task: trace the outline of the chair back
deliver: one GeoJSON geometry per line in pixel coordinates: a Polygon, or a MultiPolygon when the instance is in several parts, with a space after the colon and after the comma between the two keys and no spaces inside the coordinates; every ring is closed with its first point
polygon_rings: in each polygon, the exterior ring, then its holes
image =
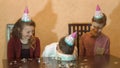
{"type": "Polygon", "coordinates": [[[91,23],[72,23],[68,24],[68,33],[70,34],[76,31],[77,31],[77,38],[76,43],[78,50],[78,57],[79,55],[79,45],[80,47],[79,43],[80,37],[82,34],[90,31],[91,23]]]}

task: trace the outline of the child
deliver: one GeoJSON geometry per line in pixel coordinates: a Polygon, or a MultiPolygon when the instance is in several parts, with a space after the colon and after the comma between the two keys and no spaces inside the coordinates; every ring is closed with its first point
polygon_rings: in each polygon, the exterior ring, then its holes
{"type": "Polygon", "coordinates": [[[53,43],[49,45],[46,46],[44,51],[43,52],[42,57],[58,57],[62,59],[60,60],[66,61],[75,60],[77,56],[77,49],[74,44],[74,41],[76,36],[76,32],[74,32],[74,33],[68,36],[66,36],[62,38],[61,38],[59,42],[53,43]]]}
{"type": "Polygon", "coordinates": [[[80,56],[87,56],[102,55],[109,55],[110,53],[110,40],[106,35],[102,33],[102,29],[104,28],[106,24],[106,19],[107,21],[106,16],[106,15],[100,11],[100,7],[98,6],[97,6],[95,15],[93,16],[92,21],[93,22],[92,25],[91,31],[82,35],[80,38],[80,42],[79,40],[80,44],[80,49],[79,47],[80,51],[80,56]]]}
{"type": "Polygon", "coordinates": [[[12,28],[12,33],[11,33],[12,35],[8,43],[7,55],[8,59],[9,60],[11,61],[24,58],[28,59],[29,58],[39,58],[40,56],[40,42],[39,38],[38,38],[34,36],[35,32],[35,23],[31,20],[30,19],[28,15],[28,8],[26,8],[24,12],[24,14],[22,18],[17,21],[14,25],[13,30],[12,28]]]}

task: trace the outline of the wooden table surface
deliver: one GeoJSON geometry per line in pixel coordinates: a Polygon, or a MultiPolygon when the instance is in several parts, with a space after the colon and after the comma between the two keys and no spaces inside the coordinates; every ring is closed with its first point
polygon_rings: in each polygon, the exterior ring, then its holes
{"type": "Polygon", "coordinates": [[[12,61],[14,62],[8,62],[5,58],[3,61],[3,67],[6,68],[120,68],[120,58],[118,58],[114,56],[108,56],[110,57],[106,56],[95,56],[93,57],[88,57],[80,58],[74,61],[66,61],[56,60],[56,58],[49,58],[51,57],[44,58],[40,58],[40,60],[32,59],[33,60],[28,60],[26,59],[21,61],[21,60],[16,62],[12,61]]]}

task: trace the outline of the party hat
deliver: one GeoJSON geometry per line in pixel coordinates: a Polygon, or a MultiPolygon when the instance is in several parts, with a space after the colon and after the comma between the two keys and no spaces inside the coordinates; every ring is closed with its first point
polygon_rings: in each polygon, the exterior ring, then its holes
{"type": "Polygon", "coordinates": [[[98,4],[96,7],[95,15],[93,16],[97,19],[99,19],[103,17],[103,14],[98,4]]]}
{"type": "Polygon", "coordinates": [[[28,8],[26,7],[24,11],[24,13],[21,19],[22,21],[26,22],[30,22],[31,20],[28,14],[29,12],[28,8]]]}
{"type": "Polygon", "coordinates": [[[77,32],[75,32],[65,37],[65,41],[69,46],[73,46],[75,38],[76,38],[77,34],[77,32]]]}

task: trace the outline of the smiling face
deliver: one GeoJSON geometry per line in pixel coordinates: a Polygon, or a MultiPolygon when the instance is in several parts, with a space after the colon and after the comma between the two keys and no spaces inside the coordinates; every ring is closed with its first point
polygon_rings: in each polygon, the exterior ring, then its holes
{"type": "Polygon", "coordinates": [[[93,22],[92,26],[91,31],[90,31],[93,36],[97,36],[101,33],[103,26],[104,28],[103,24],[99,24],[95,22],[93,22]]]}
{"type": "Polygon", "coordinates": [[[93,16],[92,21],[92,27],[91,31],[90,31],[93,36],[97,36],[100,35],[102,30],[106,24],[107,18],[105,14],[103,12],[103,17],[101,18],[97,18],[93,16]]]}
{"type": "Polygon", "coordinates": [[[26,40],[30,39],[33,35],[35,30],[35,27],[28,25],[24,25],[23,29],[21,33],[22,35],[22,39],[26,39],[26,40]]]}

